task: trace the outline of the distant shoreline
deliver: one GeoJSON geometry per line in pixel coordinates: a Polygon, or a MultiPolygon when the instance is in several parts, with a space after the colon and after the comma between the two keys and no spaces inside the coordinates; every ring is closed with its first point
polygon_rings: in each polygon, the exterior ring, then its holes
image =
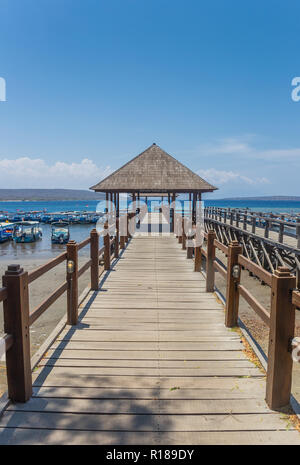
{"type": "Polygon", "coordinates": [[[221,201],[283,201],[296,202],[300,202],[300,196],[266,196],[264,197],[238,197],[213,199],[213,198],[208,199],[206,200],[221,201]]]}
{"type": "Polygon", "coordinates": [[[4,189],[0,188],[0,202],[32,202],[63,201],[88,201],[93,200],[98,201],[105,198],[105,194],[101,193],[96,193],[89,190],[73,189],[4,189]]]}
{"type": "Polygon", "coordinates": [[[104,199],[98,198],[100,199],[71,199],[73,198],[67,199],[58,199],[52,198],[54,199],[47,199],[41,198],[39,199],[6,199],[8,200],[4,199],[5,200],[0,199],[0,202],[6,203],[7,202],[42,202],[40,201],[47,202],[69,202],[67,201],[74,202],[78,201],[80,202],[99,201],[104,199]]]}

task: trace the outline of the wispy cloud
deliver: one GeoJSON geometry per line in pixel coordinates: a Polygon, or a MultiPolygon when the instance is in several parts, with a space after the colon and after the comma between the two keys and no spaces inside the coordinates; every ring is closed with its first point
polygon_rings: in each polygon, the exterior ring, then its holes
{"type": "Polygon", "coordinates": [[[21,157],[16,159],[0,159],[0,183],[2,188],[71,188],[86,189],[111,173],[112,171],[111,166],[101,167],[97,166],[93,161],[87,158],[82,159],[79,163],[68,163],[59,161],[49,165],[45,160],[39,158],[21,157]]]}
{"type": "Polygon", "coordinates": [[[255,136],[248,136],[222,139],[210,144],[205,144],[198,147],[197,151],[201,156],[206,155],[213,156],[211,155],[238,156],[243,156],[243,158],[271,161],[289,160],[293,161],[297,159],[300,160],[300,147],[288,148],[275,148],[261,149],[255,146],[253,142],[255,141],[255,136]]]}
{"type": "Polygon", "coordinates": [[[225,184],[229,182],[234,182],[245,183],[249,185],[266,184],[270,182],[267,178],[263,177],[255,178],[251,178],[242,174],[236,172],[223,170],[219,170],[212,168],[208,169],[204,169],[196,171],[202,177],[212,184],[221,185],[225,184]]]}

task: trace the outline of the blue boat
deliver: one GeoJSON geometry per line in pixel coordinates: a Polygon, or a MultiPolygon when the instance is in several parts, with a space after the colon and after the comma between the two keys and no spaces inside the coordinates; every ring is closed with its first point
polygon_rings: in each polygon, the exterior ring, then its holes
{"type": "Polygon", "coordinates": [[[69,225],[67,222],[59,221],[60,222],[56,222],[52,223],[51,240],[52,243],[61,244],[67,243],[69,241],[70,235],[69,229],[69,225]]]}
{"type": "Polygon", "coordinates": [[[25,243],[34,242],[42,238],[42,231],[40,227],[39,226],[39,222],[35,221],[24,221],[14,224],[13,239],[16,243],[25,243]]]}
{"type": "Polygon", "coordinates": [[[22,220],[22,216],[18,215],[14,215],[16,216],[13,216],[12,221],[15,222],[21,222],[22,220]]]}
{"type": "Polygon", "coordinates": [[[0,223],[0,243],[5,242],[12,239],[13,234],[14,224],[13,223],[3,222],[4,223],[0,223]]]}

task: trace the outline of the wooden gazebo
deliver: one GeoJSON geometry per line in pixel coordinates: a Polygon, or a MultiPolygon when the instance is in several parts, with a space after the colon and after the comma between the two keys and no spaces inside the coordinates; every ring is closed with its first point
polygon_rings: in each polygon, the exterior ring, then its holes
{"type": "Polygon", "coordinates": [[[106,192],[106,200],[111,201],[115,206],[117,217],[119,216],[119,194],[124,193],[131,194],[133,200],[139,200],[142,193],[143,197],[159,196],[163,197],[167,196],[169,204],[175,202],[177,194],[189,194],[189,199],[192,203],[192,210],[194,215],[196,206],[196,202],[201,199],[201,194],[205,192],[212,192],[217,189],[163,150],[157,145],[154,142],[150,147],[101,181],[90,188],[96,192],[106,192]]]}

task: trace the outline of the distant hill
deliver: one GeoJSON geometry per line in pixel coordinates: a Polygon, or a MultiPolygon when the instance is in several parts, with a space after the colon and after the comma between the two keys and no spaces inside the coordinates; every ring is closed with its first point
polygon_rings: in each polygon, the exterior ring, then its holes
{"type": "Polygon", "coordinates": [[[27,201],[53,201],[84,200],[100,200],[104,198],[106,194],[100,193],[96,193],[91,191],[83,190],[61,189],[0,189],[0,201],[16,200],[27,201]]]}
{"type": "Polygon", "coordinates": [[[262,196],[260,197],[237,197],[218,199],[219,200],[232,200],[245,201],[243,200],[250,201],[296,201],[300,202],[300,196],[262,196]]]}

